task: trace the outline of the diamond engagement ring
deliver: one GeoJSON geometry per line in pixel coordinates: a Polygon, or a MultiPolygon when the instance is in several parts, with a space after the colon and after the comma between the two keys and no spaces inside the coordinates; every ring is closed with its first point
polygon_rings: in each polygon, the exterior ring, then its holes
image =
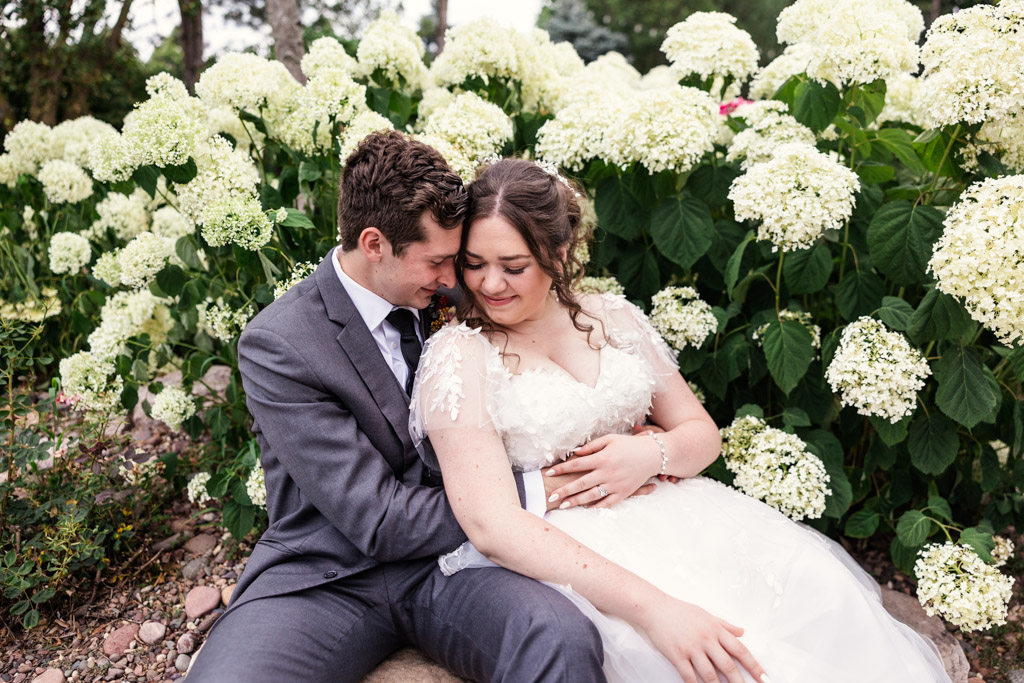
{"type": "Polygon", "coordinates": [[[602,498],[606,497],[610,494],[609,493],[602,485],[598,485],[594,488],[596,488],[600,494],[601,499],[602,498]]]}

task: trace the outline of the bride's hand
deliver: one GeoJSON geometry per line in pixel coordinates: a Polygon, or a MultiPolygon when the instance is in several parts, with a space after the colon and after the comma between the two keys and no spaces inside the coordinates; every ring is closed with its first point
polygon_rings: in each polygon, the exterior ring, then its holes
{"type": "Polygon", "coordinates": [[[560,510],[579,505],[590,505],[596,507],[610,507],[639,490],[660,469],[661,459],[657,444],[651,438],[612,434],[595,439],[576,450],[576,456],[545,471],[545,476],[556,476],[574,473],[582,474],[578,479],[553,491],[548,503],[555,503],[560,510]]]}
{"type": "Polygon", "coordinates": [[[769,682],[764,670],[738,638],[743,633],[742,629],[714,616],[697,606],[673,599],[649,606],[639,624],[647,633],[655,647],[672,663],[686,683],[720,683],[719,672],[730,683],[742,683],[743,679],[737,661],[755,680],[769,682]]]}

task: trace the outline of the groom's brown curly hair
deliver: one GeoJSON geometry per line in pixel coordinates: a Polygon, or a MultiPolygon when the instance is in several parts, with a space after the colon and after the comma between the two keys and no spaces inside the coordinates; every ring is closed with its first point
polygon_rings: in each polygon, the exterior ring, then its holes
{"type": "Polygon", "coordinates": [[[460,177],[449,166],[441,154],[431,147],[397,131],[372,133],[362,141],[347,159],[339,186],[338,215],[339,234],[343,251],[347,252],[357,247],[360,234],[368,227],[377,227],[389,242],[396,256],[400,256],[406,245],[425,239],[420,220],[425,211],[430,211],[434,219],[445,229],[455,229],[461,225],[468,209],[468,195],[460,177]]]}

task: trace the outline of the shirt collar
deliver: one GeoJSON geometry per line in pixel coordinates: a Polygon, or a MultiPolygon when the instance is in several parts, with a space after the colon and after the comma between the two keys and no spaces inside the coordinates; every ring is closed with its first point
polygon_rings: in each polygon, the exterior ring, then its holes
{"type": "Polygon", "coordinates": [[[340,246],[332,250],[329,254],[339,280],[356,307],[368,329],[372,331],[379,327],[390,312],[396,308],[404,308],[412,312],[418,322],[419,320],[419,309],[407,307],[397,307],[382,297],[366,288],[354,280],[342,269],[339,258],[340,253],[340,246]]]}

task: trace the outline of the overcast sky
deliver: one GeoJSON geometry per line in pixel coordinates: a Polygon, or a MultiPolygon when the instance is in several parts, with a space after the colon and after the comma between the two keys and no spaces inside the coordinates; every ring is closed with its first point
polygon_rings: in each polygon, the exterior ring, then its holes
{"type": "MultiPolygon", "coordinates": [[[[148,60],[155,46],[181,22],[177,0],[135,0],[131,8],[132,29],[125,34],[139,51],[141,59],[148,60]]],[[[448,21],[451,26],[483,16],[490,16],[505,24],[521,29],[528,29],[535,25],[543,0],[448,0],[448,21]]],[[[268,26],[264,31],[257,31],[226,22],[218,9],[204,8],[203,31],[206,48],[203,56],[207,57],[230,50],[240,50],[255,44],[262,45],[264,55],[270,42],[268,26]]],[[[432,0],[404,0],[403,19],[411,26],[418,29],[420,17],[432,11],[432,0]]]]}

